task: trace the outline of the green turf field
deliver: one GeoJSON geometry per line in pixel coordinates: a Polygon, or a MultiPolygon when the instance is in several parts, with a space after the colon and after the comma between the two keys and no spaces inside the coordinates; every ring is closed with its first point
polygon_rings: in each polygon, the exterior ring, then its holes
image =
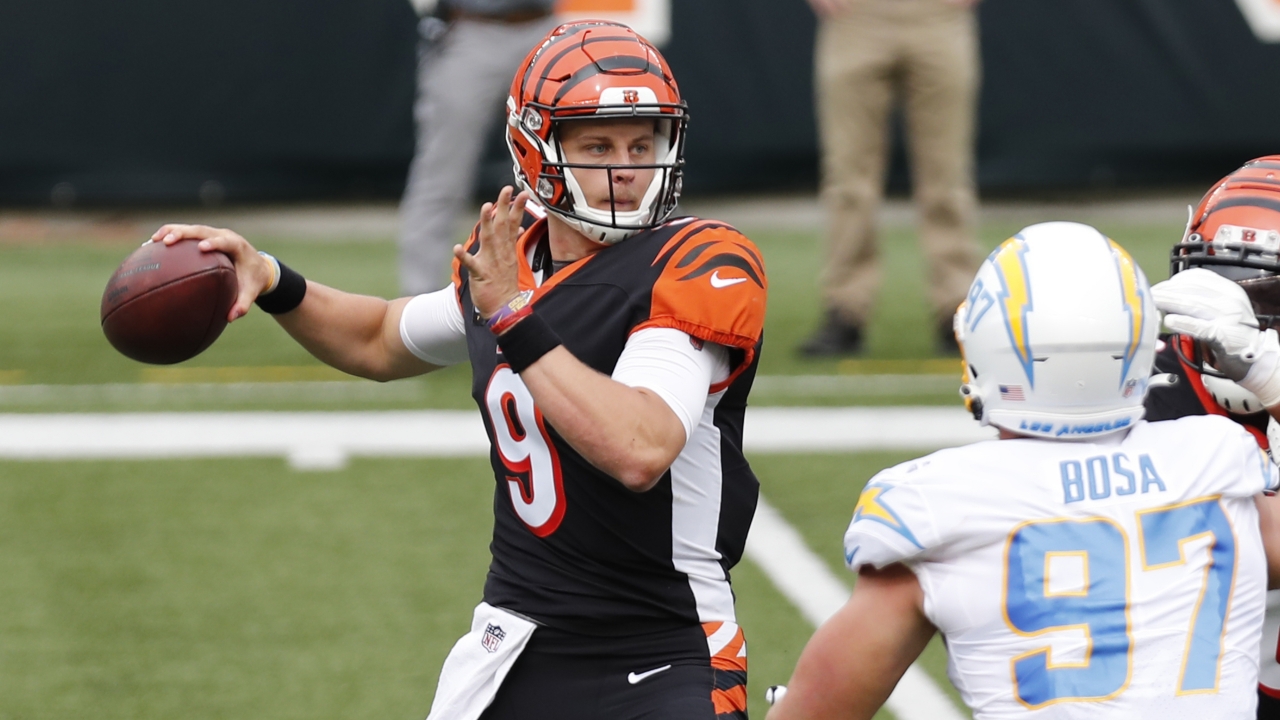
{"type": "MultiPolygon", "coordinates": [[[[137,462],[0,463],[0,718],[254,718],[423,718],[429,706],[437,672],[452,643],[466,630],[486,573],[492,494],[487,461],[356,460],[345,470],[314,475],[289,471],[282,461],[242,460],[137,462]]],[[[901,454],[765,456],[752,459],[767,495],[842,577],[840,539],[863,482],[881,467],[908,457],[901,454]]],[[[811,629],[754,565],[744,561],[734,573],[742,624],[750,640],[753,716],[764,717],[763,688],[786,680],[811,629]]],[[[934,647],[926,660],[940,679],[943,657],[934,647]]]]}
{"type": "MultiPolygon", "coordinates": [[[[466,628],[486,571],[492,480],[485,461],[357,460],[340,472],[296,473],[279,460],[0,463],[0,718],[422,718],[429,707],[438,668],[452,643],[466,628]]],[[[106,278],[134,244],[83,243],[0,244],[0,413],[88,410],[471,408],[466,368],[388,385],[345,382],[307,357],[260,311],[237,323],[204,356],[172,369],[145,368],[115,354],[98,330],[98,301],[106,278]]],[[[856,361],[804,361],[791,350],[818,322],[816,274],[820,256],[816,233],[755,232],[745,228],[765,253],[771,285],[762,376],[946,373],[954,361],[933,358],[929,315],[922,298],[923,270],[909,230],[889,229],[885,239],[886,283],[869,334],[869,357],[856,361]]],[[[842,577],[840,539],[863,482],[907,454],[753,457],[766,496],[842,577]]],[[[751,642],[752,716],[763,718],[762,688],[785,681],[811,628],[749,561],[734,576],[742,624],[751,642]]],[[[350,290],[386,296],[395,291],[394,247],[390,240],[310,243],[288,238],[252,238],[310,277],[350,290]]],[[[756,404],[951,404],[953,391],[907,391],[892,394],[758,392],[756,404]]],[[[1181,232],[1179,218],[1167,224],[1102,228],[1132,251],[1153,281],[1164,278],[1167,247],[1181,232]]],[[[937,642],[926,653],[924,665],[945,688],[944,656],[937,642]]],[[[990,248],[1018,228],[991,222],[982,229],[982,244],[990,248]]]]}
{"type": "MultiPolygon", "coordinates": [[[[0,411],[111,409],[289,408],[294,409],[472,407],[466,369],[450,369],[430,378],[401,381],[386,389],[375,385],[326,393],[299,392],[282,395],[182,391],[184,383],[341,380],[345,377],[320,366],[290,340],[265,314],[257,311],[233,325],[213,347],[198,358],[173,368],[147,368],[112,351],[99,330],[98,307],[105,280],[134,244],[80,244],[0,245],[0,306],[7,310],[0,326],[0,411]],[[65,388],[93,383],[174,383],[173,393],[146,394],[65,388]],[[15,395],[3,386],[52,385],[55,389],[38,396],[15,395]]],[[[817,233],[748,232],[763,250],[770,279],[770,294],[761,375],[957,372],[959,365],[933,358],[932,324],[923,297],[923,268],[910,230],[890,228],[884,237],[886,277],[878,309],[868,329],[868,353],[866,359],[810,361],[797,358],[793,348],[818,324],[819,314],[816,276],[820,256],[817,233]]],[[[396,293],[394,244],[389,240],[312,243],[270,237],[253,239],[313,279],[356,292],[388,296],[396,293]]],[[[1171,224],[1104,228],[1133,252],[1154,283],[1167,275],[1166,250],[1182,229],[1175,219],[1171,224]]],[[[859,395],[856,391],[828,397],[814,393],[797,396],[774,392],[756,394],[759,404],[937,404],[954,402],[954,390],[908,390],[895,394],[859,395]]],[[[982,230],[983,247],[992,247],[1019,228],[990,222],[982,230]]]]}

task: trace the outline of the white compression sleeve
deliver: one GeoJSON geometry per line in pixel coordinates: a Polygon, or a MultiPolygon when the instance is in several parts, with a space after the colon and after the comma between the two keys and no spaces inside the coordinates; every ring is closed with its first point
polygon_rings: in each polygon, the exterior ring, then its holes
{"type": "Polygon", "coordinates": [[[464,320],[454,290],[451,286],[440,290],[414,297],[405,307],[400,322],[400,336],[407,349],[421,360],[439,366],[447,366],[467,361],[468,355],[464,320]]]}
{"type": "Polygon", "coordinates": [[[676,415],[684,427],[687,439],[702,416],[711,384],[728,379],[730,369],[727,348],[713,343],[698,343],[702,348],[695,347],[693,339],[682,331],[665,328],[649,328],[637,332],[630,336],[612,374],[613,379],[628,386],[646,388],[661,397],[676,415]]]}

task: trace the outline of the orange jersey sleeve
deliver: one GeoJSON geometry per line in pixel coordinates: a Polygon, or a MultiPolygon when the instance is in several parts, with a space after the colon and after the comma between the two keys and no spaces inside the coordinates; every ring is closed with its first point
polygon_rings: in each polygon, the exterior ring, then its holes
{"type": "Polygon", "coordinates": [[[632,331],[655,326],[678,329],[698,339],[742,350],[747,355],[745,364],[749,364],[762,337],[767,295],[767,282],[764,265],[758,250],[751,241],[731,227],[719,223],[700,221],[691,224],[671,239],[655,263],[666,262],[653,288],[649,318],[632,331]]]}

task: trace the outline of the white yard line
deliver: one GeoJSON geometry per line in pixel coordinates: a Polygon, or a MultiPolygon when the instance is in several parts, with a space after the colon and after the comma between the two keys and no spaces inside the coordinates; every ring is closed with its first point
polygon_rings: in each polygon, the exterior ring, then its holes
{"type": "MultiPolygon", "coordinates": [[[[432,392],[431,385],[418,382],[374,383],[363,380],[326,379],[288,380],[253,377],[254,370],[268,376],[269,371],[322,372],[324,368],[207,368],[159,369],[177,373],[175,381],[95,384],[6,384],[5,371],[0,371],[0,409],[39,409],[93,404],[142,410],[170,407],[181,403],[278,402],[425,401],[432,392]],[[247,378],[239,381],[216,380],[190,381],[190,377],[215,376],[224,370],[232,377],[247,378]]],[[[770,375],[756,376],[752,391],[755,398],[804,398],[899,397],[957,394],[960,383],[959,372],[945,374],[770,375]]],[[[9,371],[20,379],[20,371],[9,371]]]]}
{"type": "Polygon", "coordinates": [[[109,383],[105,384],[61,385],[26,384],[0,385],[0,408],[34,408],[95,403],[139,408],[170,407],[177,403],[190,403],[298,401],[326,402],[379,401],[424,401],[429,391],[422,383],[383,383],[337,380],[333,381],[277,382],[109,383]]]}
{"type": "MultiPolygon", "coordinates": [[[[284,457],[297,469],[322,470],[342,467],[351,456],[382,457],[448,457],[488,455],[489,446],[477,412],[449,411],[155,413],[89,414],[0,414],[0,458],[28,460],[209,458],[214,457],[284,457]]],[[[837,452],[879,449],[931,449],[992,438],[994,433],[979,427],[963,410],[948,408],[752,408],[746,418],[744,446],[749,453],[837,452]]],[[[848,598],[849,590],[806,545],[800,535],[762,497],[745,552],[816,628],[848,598]]],[[[959,720],[963,716],[922,669],[913,665],[888,700],[888,708],[901,720],[959,720]]]]}
{"type": "MultiPolygon", "coordinates": [[[[841,607],[849,597],[850,590],[808,546],[798,532],[761,496],[746,545],[746,555],[761,568],[779,590],[816,629],[841,607]]],[[[900,720],[961,720],[965,717],[925,671],[917,665],[912,665],[903,676],[886,703],[886,707],[900,720]]],[[[783,680],[765,678],[766,683],[783,680]]]]}
{"type": "MultiPolygon", "coordinates": [[[[0,458],[35,460],[192,458],[241,456],[284,457],[308,467],[338,467],[349,457],[402,457],[487,456],[488,445],[478,413],[472,410],[438,411],[122,413],[0,414],[0,458]]],[[[930,449],[994,437],[957,408],[915,408],[752,408],[747,415],[744,446],[751,453],[834,452],[880,449],[930,449]]]]}
{"type": "Polygon", "coordinates": [[[952,394],[958,399],[961,380],[959,372],[947,374],[874,374],[852,375],[761,375],[756,377],[752,389],[752,398],[792,397],[796,398],[851,397],[883,397],[952,394]]]}

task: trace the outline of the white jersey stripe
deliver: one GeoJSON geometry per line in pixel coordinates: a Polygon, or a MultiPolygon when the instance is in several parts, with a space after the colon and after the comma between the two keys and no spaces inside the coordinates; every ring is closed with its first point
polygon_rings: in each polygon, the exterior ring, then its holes
{"type": "Polygon", "coordinates": [[[721,433],[714,423],[714,410],[723,396],[723,391],[709,396],[701,418],[683,450],[671,467],[672,489],[672,558],[674,569],[686,574],[695,600],[699,622],[727,621],[732,623],[736,620],[731,589],[720,562],[721,556],[716,547],[719,525],[723,480],[720,449],[721,433]]]}

